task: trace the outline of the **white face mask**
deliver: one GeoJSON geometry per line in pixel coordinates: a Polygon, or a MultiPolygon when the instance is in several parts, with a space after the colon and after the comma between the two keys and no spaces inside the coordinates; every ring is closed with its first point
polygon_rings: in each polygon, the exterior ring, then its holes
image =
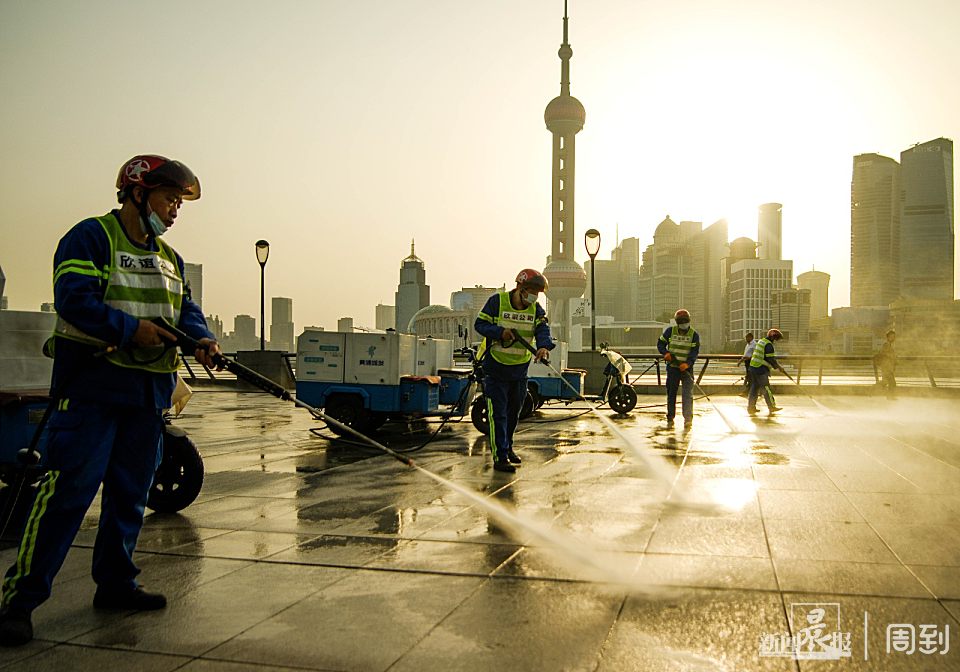
{"type": "Polygon", "coordinates": [[[169,228],[156,213],[150,210],[149,215],[145,222],[141,215],[141,224],[146,234],[155,236],[156,237],[162,236],[169,228]]]}
{"type": "Polygon", "coordinates": [[[678,323],[677,325],[679,329],[684,331],[690,328],[691,324],[688,322],[686,323],[678,323]]]}
{"type": "Polygon", "coordinates": [[[527,306],[531,305],[537,301],[537,294],[533,294],[525,293],[521,292],[521,297],[524,302],[527,306]]]}

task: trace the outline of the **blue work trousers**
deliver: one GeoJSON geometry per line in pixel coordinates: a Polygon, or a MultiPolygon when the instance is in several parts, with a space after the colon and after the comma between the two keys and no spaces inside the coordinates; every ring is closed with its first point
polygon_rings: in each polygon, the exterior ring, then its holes
{"type": "Polygon", "coordinates": [[[519,416],[527,391],[527,377],[516,380],[505,380],[484,376],[484,393],[488,406],[489,432],[492,452],[496,461],[505,461],[509,452],[513,449],[513,436],[519,421],[519,416]]]}
{"type": "Polygon", "coordinates": [[[678,389],[682,386],[682,414],[685,421],[692,421],[693,415],[693,393],[694,381],[692,368],[682,373],[678,367],[667,366],[666,372],[667,404],[667,419],[673,419],[676,414],[676,400],[678,389]]]}
{"type": "Polygon", "coordinates": [[[771,409],[776,407],[776,403],[775,398],[769,386],[769,369],[765,366],[753,367],[750,374],[751,384],[748,400],[748,410],[756,410],[757,399],[762,391],[767,407],[771,409]]]}
{"type": "Polygon", "coordinates": [[[20,545],[16,560],[7,572],[3,585],[2,603],[31,611],[50,596],[52,582],[63,562],[87,511],[102,482],[101,511],[93,556],[92,576],[97,585],[111,592],[135,589],[139,570],[131,558],[142,526],[147,496],[160,460],[163,419],[160,411],[135,407],[67,402],[67,410],[57,410],[51,415],[44,461],[48,471],[41,481],[20,545]]]}

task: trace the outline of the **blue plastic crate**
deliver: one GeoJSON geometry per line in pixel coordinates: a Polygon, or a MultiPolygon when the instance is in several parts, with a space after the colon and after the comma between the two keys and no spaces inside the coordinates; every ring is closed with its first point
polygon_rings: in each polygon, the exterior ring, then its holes
{"type": "Polygon", "coordinates": [[[432,381],[425,377],[403,377],[400,383],[400,411],[414,413],[431,413],[437,411],[439,403],[439,383],[432,381]]]}
{"type": "Polygon", "coordinates": [[[461,396],[469,386],[470,382],[470,370],[448,369],[439,369],[438,373],[440,377],[439,396],[439,403],[442,405],[451,405],[456,404],[461,400],[461,396]]]}

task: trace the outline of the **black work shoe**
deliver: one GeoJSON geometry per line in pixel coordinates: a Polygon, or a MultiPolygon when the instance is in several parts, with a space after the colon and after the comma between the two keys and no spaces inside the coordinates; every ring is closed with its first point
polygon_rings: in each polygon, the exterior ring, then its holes
{"type": "Polygon", "coordinates": [[[0,609],[0,646],[11,647],[25,645],[33,639],[33,630],[30,611],[8,606],[0,609]]]}
{"type": "Polygon", "coordinates": [[[769,413],[772,414],[777,412],[783,410],[782,407],[779,407],[775,406],[769,409],[769,413]]]}
{"type": "Polygon", "coordinates": [[[666,420],[667,427],[672,427],[674,424],[674,418],[670,417],[669,416],[666,420]]]}
{"type": "Polygon", "coordinates": [[[693,421],[692,419],[685,419],[684,422],[684,428],[688,428],[692,427],[693,421]]]}
{"type": "Polygon", "coordinates": [[[98,587],[93,600],[94,607],[101,609],[125,609],[142,611],[164,609],[168,602],[163,594],[145,592],[141,586],[131,590],[119,591],[109,591],[98,587]]]}
{"type": "Polygon", "coordinates": [[[505,460],[494,460],[493,469],[500,472],[512,473],[516,473],[516,467],[512,464],[505,460]]]}
{"type": "Polygon", "coordinates": [[[521,458],[512,450],[507,451],[507,459],[511,464],[518,465],[522,463],[521,458]]]}
{"type": "Polygon", "coordinates": [[[748,408],[747,411],[748,414],[752,415],[756,415],[758,411],[757,410],[756,408],[748,408]]]}

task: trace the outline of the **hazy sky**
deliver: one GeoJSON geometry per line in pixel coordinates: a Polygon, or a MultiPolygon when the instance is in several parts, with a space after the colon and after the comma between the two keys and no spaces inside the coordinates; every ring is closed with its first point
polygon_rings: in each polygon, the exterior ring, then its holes
{"type": "MultiPolygon", "coordinates": [[[[296,328],[309,324],[333,328],[341,315],[373,327],[375,303],[393,304],[401,260],[415,237],[417,254],[425,261],[432,302],[448,304],[450,292],[464,286],[509,284],[522,266],[543,267],[550,248],[550,136],[543,123],[543,108],[559,91],[563,0],[511,0],[199,1],[183,2],[0,0],[0,256],[11,309],[35,310],[51,297],[51,259],[58,239],[71,224],[114,207],[117,168],[134,153],[152,152],[181,159],[201,177],[203,199],[186,205],[168,239],[188,261],[204,264],[204,311],[221,315],[228,330],[236,313],[259,315],[259,271],[253,245],[261,237],[271,241],[266,295],[293,297],[296,328]]],[[[571,0],[572,92],[586,106],[586,126],[577,137],[576,240],[591,226],[602,231],[601,258],[608,258],[616,236],[637,236],[645,248],[660,220],[729,221],[730,237],[756,236],[756,207],[769,200],[783,203],[784,252],[798,274],[813,267],[831,273],[831,306],[849,303],[849,192],[853,154],[875,151],[895,158],[912,144],[944,136],[960,141],[960,4],[954,0],[834,0],[791,2],[780,0],[571,0]]]]}

